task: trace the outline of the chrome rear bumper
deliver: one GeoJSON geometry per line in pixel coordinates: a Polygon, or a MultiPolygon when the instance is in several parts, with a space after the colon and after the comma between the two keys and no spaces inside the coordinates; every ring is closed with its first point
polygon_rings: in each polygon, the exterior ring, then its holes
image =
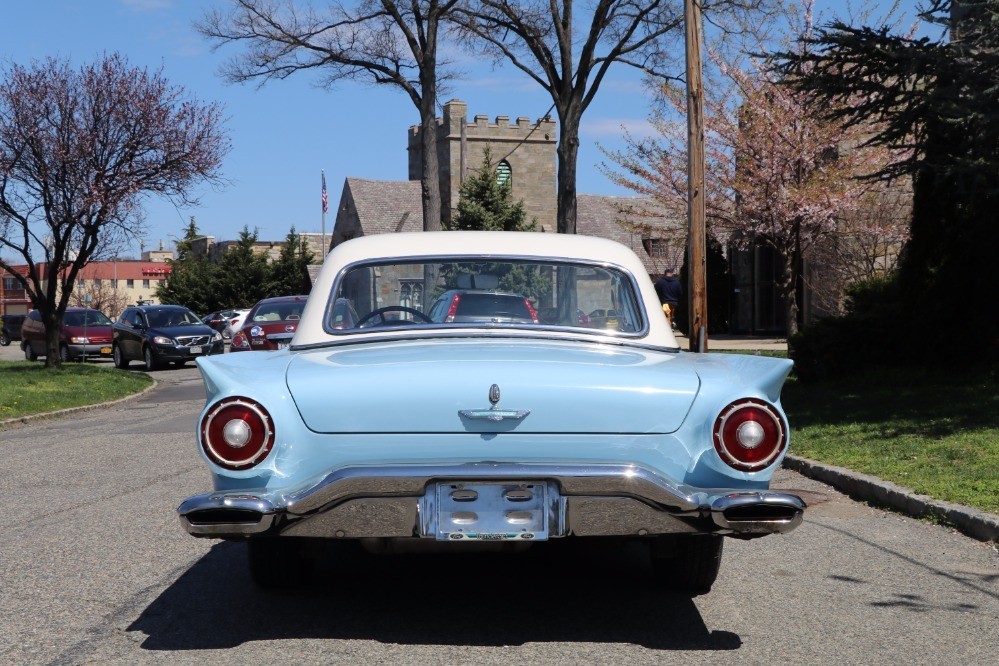
{"type": "Polygon", "coordinates": [[[545,482],[550,489],[549,532],[550,537],[630,535],[640,536],[677,533],[713,533],[747,538],[791,531],[800,524],[806,504],[796,495],[766,490],[703,489],[679,484],[645,467],[628,464],[549,465],[536,464],[477,463],[453,465],[374,467],[351,467],[338,470],[307,490],[273,499],[251,491],[206,493],[189,498],[178,509],[181,525],[193,536],[212,538],[245,538],[265,534],[274,535],[355,538],[380,537],[430,537],[432,508],[429,488],[444,482],[477,483],[495,481],[545,482]]]}

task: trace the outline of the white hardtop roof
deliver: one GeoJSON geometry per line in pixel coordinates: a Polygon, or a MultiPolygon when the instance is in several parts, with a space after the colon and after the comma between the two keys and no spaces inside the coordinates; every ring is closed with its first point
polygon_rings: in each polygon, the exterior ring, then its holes
{"type": "MultiPolygon", "coordinates": [[[[617,242],[589,236],[532,232],[443,231],[439,232],[395,233],[367,236],[344,242],[328,254],[314,286],[293,341],[293,346],[320,344],[327,342],[347,342],[355,338],[369,341],[382,336],[400,337],[412,333],[418,337],[419,331],[393,330],[384,334],[371,331],[355,334],[331,334],[324,331],[323,322],[336,277],[344,267],[355,263],[400,258],[463,256],[545,258],[602,263],[618,266],[633,275],[640,291],[639,297],[644,306],[649,323],[648,335],[633,341],[665,347],[677,346],[650,279],[642,262],[629,248],[617,242]]],[[[564,335],[567,339],[583,337],[607,342],[608,335],[594,332],[585,334],[569,333],[564,335]]],[[[552,331],[544,331],[545,337],[552,337],[552,331]]]]}

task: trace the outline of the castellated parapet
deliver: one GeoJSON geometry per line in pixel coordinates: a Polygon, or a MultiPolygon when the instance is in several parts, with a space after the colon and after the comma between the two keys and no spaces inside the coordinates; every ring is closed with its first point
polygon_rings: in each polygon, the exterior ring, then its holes
{"type": "MultiPolygon", "coordinates": [[[[537,218],[539,231],[556,231],[556,122],[547,117],[534,122],[527,117],[518,117],[512,123],[509,116],[497,116],[492,123],[486,115],[476,115],[470,123],[467,119],[467,105],[459,100],[452,100],[445,104],[443,118],[437,118],[437,142],[443,217],[449,221],[457,206],[460,186],[465,177],[481,167],[486,148],[490,149],[494,165],[504,160],[509,164],[512,181],[512,196],[515,201],[523,201],[528,218],[537,218]]],[[[409,180],[420,180],[422,168],[422,151],[419,126],[412,126],[408,132],[409,180]]]]}

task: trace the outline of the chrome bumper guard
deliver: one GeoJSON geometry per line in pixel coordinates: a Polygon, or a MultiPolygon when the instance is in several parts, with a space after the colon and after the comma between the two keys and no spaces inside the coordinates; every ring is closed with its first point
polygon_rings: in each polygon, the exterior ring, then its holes
{"type": "Polygon", "coordinates": [[[178,509],[181,524],[192,536],[212,538],[245,538],[264,533],[273,535],[356,538],[379,537],[433,537],[441,535],[435,522],[438,484],[529,483],[546,485],[547,531],[548,537],[631,535],[640,536],[677,533],[712,533],[747,538],[791,531],[801,523],[806,504],[796,495],[766,490],[705,489],[679,484],[645,467],[629,464],[553,465],[532,464],[475,463],[454,465],[375,467],[350,467],[335,471],[311,488],[272,501],[248,491],[207,493],[190,497],[178,509]]]}

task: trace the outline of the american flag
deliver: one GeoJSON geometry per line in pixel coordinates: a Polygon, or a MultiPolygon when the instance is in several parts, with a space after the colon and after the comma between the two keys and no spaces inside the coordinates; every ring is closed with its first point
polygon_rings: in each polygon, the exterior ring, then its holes
{"type": "Polygon", "coordinates": [[[328,212],[328,198],[324,170],[322,173],[322,213],[325,214],[328,212]]]}

